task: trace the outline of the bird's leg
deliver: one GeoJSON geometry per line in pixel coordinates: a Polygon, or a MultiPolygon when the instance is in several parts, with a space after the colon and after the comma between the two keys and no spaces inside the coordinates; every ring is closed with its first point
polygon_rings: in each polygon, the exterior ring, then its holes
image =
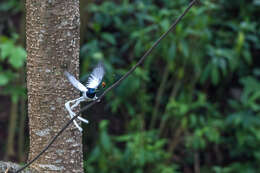
{"type": "MultiPolygon", "coordinates": [[[[70,105],[70,103],[72,103],[81,99],[81,96],[80,98],[66,102],[65,105],[65,106],[68,111],[71,118],[73,118],[75,115],[75,113],[71,110],[70,105]]],[[[74,119],[73,122],[77,128],[81,131],[82,131],[82,129],[74,119]]]]}
{"type": "Polygon", "coordinates": [[[77,106],[79,105],[79,103],[85,100],[83,97],[80,97],[80,98],[73,100],[73,102],[77,102],[71,106],[71,110],[72,109],[77,106]]]}
{"type": "MultiPolygon", "coordinates": [[[[77,106],[78,106],[80,102],[85,101],[84,97],[80,97],[78,100],[74,100],[77,102],[71,106],[71,110],[72,109],[77,106]]],[[[79,116],[78,115],[78,119],[83,122],[86,123],[88,123],[88,120],[85,119],[79,116]]],[[[72,116],[75,116],[75,113],[73,112],[74,115],[72,116]]]]}

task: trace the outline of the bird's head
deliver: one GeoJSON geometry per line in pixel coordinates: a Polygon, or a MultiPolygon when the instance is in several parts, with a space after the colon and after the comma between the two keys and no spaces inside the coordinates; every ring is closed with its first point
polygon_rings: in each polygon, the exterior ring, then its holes
{"type": "Polygon", "coordinates": [[[96,89],[92,88],[86,88],[89,90],[86,92],[86,96],[89,98],[93,99],[95,97],[96,93],[96,89]]]}

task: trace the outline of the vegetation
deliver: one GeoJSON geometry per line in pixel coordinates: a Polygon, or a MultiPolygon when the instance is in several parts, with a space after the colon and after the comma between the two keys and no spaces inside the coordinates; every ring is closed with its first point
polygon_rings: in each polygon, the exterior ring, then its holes
{"type": "MultiPolygon", "coordinates": [[[[260,151],[260,84],[260,61],[256,58],[259,56],[260,42],[259,2],[242,0],[232,1],[218,0],[220,1],[204,0],[189,12],[173,33],[168,36],[144,63],[141,67],[117,88],[108,94],[100,104],[84,114],[90,119],[90,125],[85,126],[84,142],[85,146],[85,170],[90,173],[94,172],[107,173],[119,172],[130,173],[158,173],[198,172],[231,173],[235,172],[254,173],[259,171],[260,151]]],[[[87,24],[83,29],[81,51],[81,78],[85,80],[92,66],[100,59],[104,61],[107,72],[105,78],[107,85],[111,84],[127,71],[163,32],[168,28],[170,24],[188,4],[189,0],[163,0],[159,1],[151,0],[124,0],[120,1],[93,1],[82,8],[82,21],[87,20],[87,24]]],[[[7,92],[24,62],[25,53],[16,43],[16,36],[20,31],[14,29],[13,25],[0,24],[5,29],[1,31],[0,60],[0,95],[7,93],[11,97],[21,89],[17,89],[7,92]],[[19,54],[20,59],[13,61],[19,54]]],[[[8,14],[1,20],[10,23],[20,17],[15,14],[23,12],[18,6],[18,0],[11,0],[1,5],[1,12],[8,14]]],[[[4,107],[0,106],[1,112],[4,107]]]]}

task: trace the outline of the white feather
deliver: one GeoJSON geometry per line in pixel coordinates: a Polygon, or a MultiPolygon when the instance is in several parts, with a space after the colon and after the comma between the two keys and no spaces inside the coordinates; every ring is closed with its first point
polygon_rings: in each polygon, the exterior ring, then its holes
{"type": "Polygon", "coordinates": [[[79,82],[76,78],[69,73],[70,72],[65,71],[64,73],[65,75],[73,86],[82,92],[87,92],[88,90],[84,85],[79,82]]]}
{"type": "Polygon", "coordinates": [[[90,75],[90,78],[89,76],[88,81],[86,85],[89,89],[90,88],[96,89],[98,87],[102,80],[105,72],[104,68],[102,63],[100,63],[102,62],[98,63],[96,67],[95,67],[90,75]]]}

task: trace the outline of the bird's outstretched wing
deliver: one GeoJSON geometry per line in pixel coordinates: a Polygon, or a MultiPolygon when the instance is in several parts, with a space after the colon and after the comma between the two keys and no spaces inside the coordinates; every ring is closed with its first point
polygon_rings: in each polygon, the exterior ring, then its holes
{"type": "Polygon", "coordinates": [[[79,82],[76,78],[69,73],[70,72],[65,71],[64,73],[65,75],[73,86],[82,92],[87,92],[88,90],[84,85],[79,82]]]}
{"type": "Polygon", "coordinates": [[[86,83],[87,88],[91,88],[96,89],[99,85],[100,84],[105,73],[104,67],[102,62],[99,62],[96,67],[95,67],[90,75],[90,76],[88,79],[87,85],[86,83]]]}

